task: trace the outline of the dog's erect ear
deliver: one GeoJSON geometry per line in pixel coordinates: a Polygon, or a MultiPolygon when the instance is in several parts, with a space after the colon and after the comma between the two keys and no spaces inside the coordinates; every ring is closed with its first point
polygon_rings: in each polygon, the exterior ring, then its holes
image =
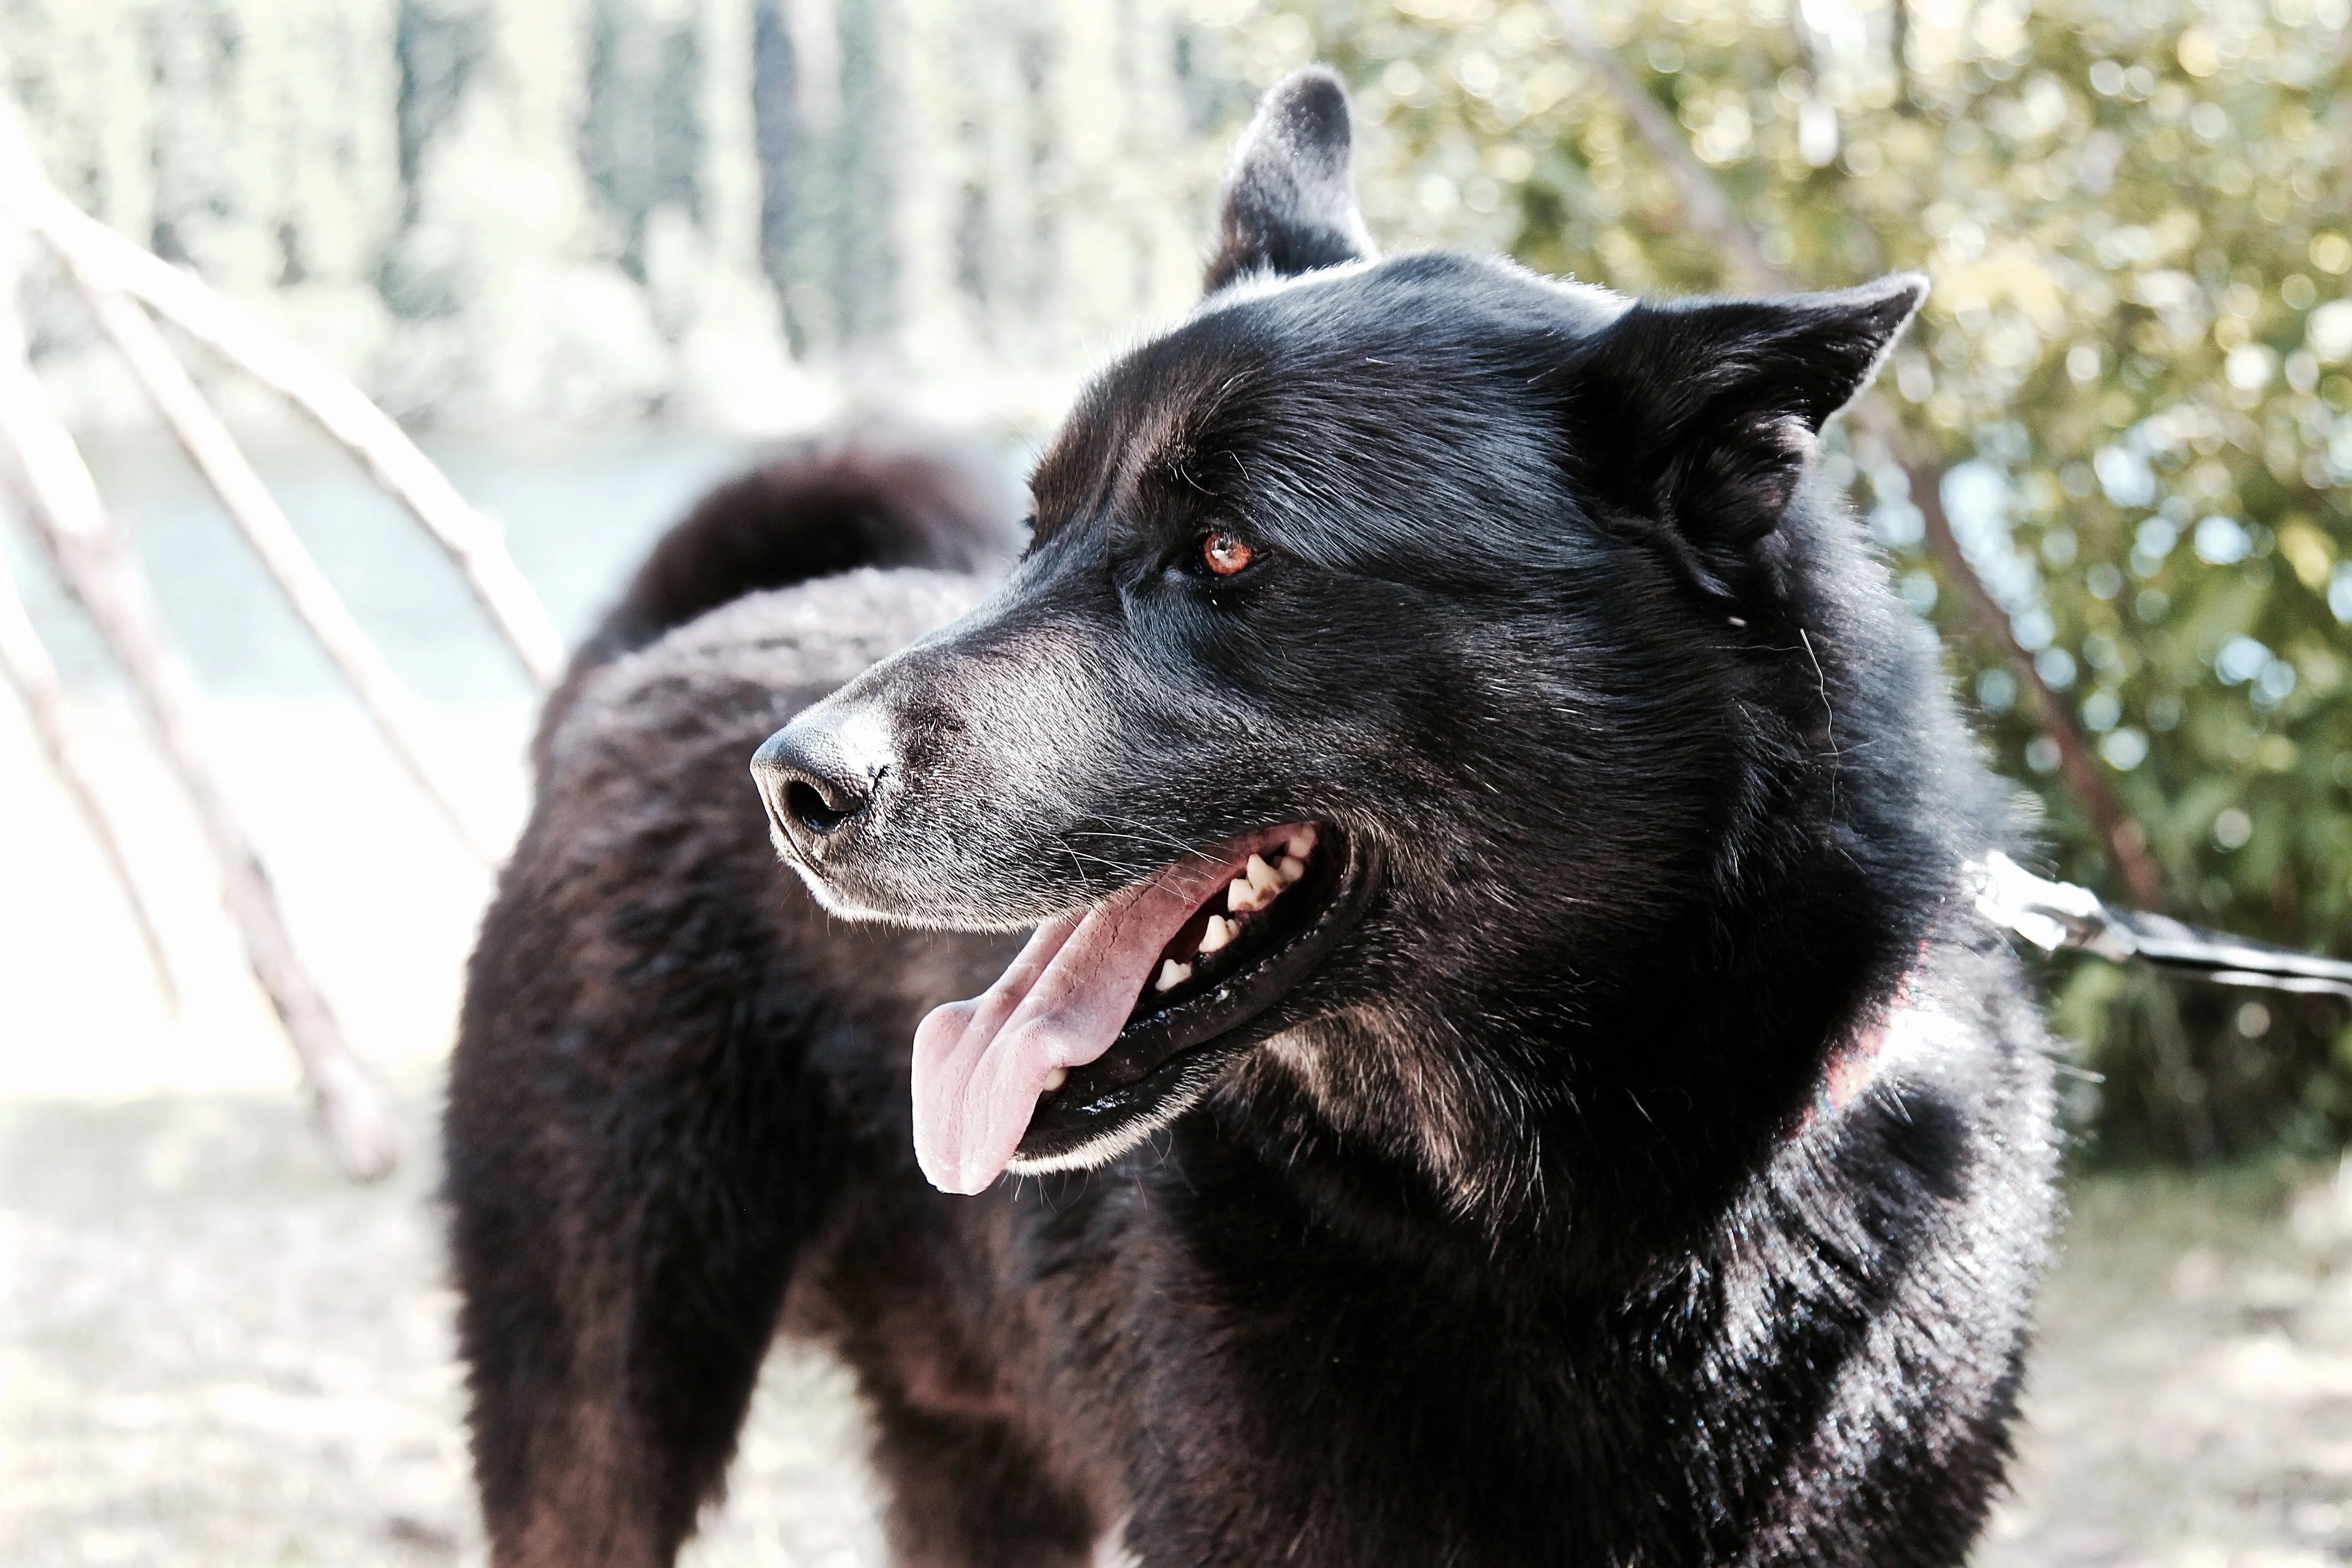
{"type": "Polygon", "coordinates": [[[1243,275],[1262,270],[1287,276],[1377,254],[1358,208],[1354,183],[1349,104],[1342,82],[1328,67],[1308,67],[1291,73],[1266,93],[1237,147],[1222,191],[1218,251],[1207,268],[1203,292],[1213,294],[1243,275]]]}
{"type": "Polygon", "coordinates": [[[1579,465],[1607,501],[1631,517],[1663,526],[1663,539],[1706,588],[1724,592],[1727,567],[1777,527],[1813,456],[1822,426],[1869,382],[1891,344],[1927,294],[1928,279],[1907,272],[1848,290],[1769,299],[1632,305],[1579,355],[1570,382],[1570,417],[1579,465]]]}

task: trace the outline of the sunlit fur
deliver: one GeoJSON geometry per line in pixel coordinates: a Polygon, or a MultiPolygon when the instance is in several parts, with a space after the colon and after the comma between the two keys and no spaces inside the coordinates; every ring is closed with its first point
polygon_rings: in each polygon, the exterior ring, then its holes
{"type": "MultiPolygon", "coordinates": [[[[1213,292],[1193,316],[1097,376],[1034,475],[1030,548],[1003,579],[866,570],[743,599],[664,635],[642,615],[585,658],[548,733],[539,807],[483,928],[450,1094],[448,1185],[478,1469],[499,1563],[664,1563],[719,1479],[762,1352],[778,1327],[843,1355],[867,1402],[893,1546],[908,1564],[1081,1564],[1113,1525],[1142,1565],[1961,1563],[2003,1466],[2054,1163],[2044,1037],[2015,961],[1968,910],[1959,861],[2005,838],[2006,794],[1977,759],[1932,647],[1843,504],[1811,477],[1816,440],[1918,304],[1917,279],[1787,300],[1637,303],[1478,258],[1368,255],[1347,181],[1346,108],[1332,79],[1309,72],[1276,89],[1230,175],[1213,292]],[[924,1184],[909,1156],[908,1040],[925,1008],[984,988],[1013,952],[1005,935],[1253,826],[1307,818],[1379,844],[1382,890],[1345,942],[1269,1012],[1271,1036],[1204,1094],[1101,1131],[1102,1168],[948,1198],[924,1184]],[[784,722],[886,752],[863,813],[779,861],[744,763],[784,722]],[[1933,1021],[1852,1105],[1817,1110],[1823,1074],[1901,997],[1933,1021]],[[1208,530],[1234,529],[1255,558],[1230,579],[1194,570],[1208,530]]],[[[859,508],[869,560],[955,569],[986,553],[907,521],[898,487],[965,497],[950,514],[973,541],[1003,522],[978,489],[874,473],[859,508]]],[[[663,557],[683,570],[706,537],[792,541],[817,524],[788,466],[682,527],[663,557]]],[[[727,595],[678,595],[680,620],[727,595]]]]}

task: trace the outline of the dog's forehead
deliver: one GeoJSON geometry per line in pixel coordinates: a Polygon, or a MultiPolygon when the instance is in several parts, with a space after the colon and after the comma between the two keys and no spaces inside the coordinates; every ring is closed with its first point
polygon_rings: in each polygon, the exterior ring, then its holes
{"type": "Polygon", "coordinates": [[[1032,477],[1033,494],[1041,524],[1097,510],[1153,469],[1181,467],[1219,410],[1243,395],[1257,396],[1265,390],[1271,358],[1258,334],[1247,330],[1202,331],[1189,321],[1131,352],[1102,371],[1089,383],[1032,477]]]}
{"type": "Polygon", "coordinates": [[[1389,405],[1401,418],[1444,401],[1435,394],[1449,381],[1489,368],[1497,351],[1540,342],[1567,345],[1609,325],[1631,301],[1593,285],[1546,279],[1506,261],[1436,253],[1331,268],[1291,278],[1249,278],[1205,300],[1185,321],[1110,364],[1091,382],[1032,478],[1039,520],[1067,519],[1105,506],[1144,478],[1159,472],[1182,479],[1207,446],[1244,421],[1261,425],[1358,395],[1368,382],[1414,394],[1389,405]]]}

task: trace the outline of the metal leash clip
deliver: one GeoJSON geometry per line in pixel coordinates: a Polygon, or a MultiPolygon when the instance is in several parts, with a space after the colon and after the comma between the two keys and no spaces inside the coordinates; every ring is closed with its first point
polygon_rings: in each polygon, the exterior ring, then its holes
{"type": "Polygon", "coordinates": [[[2135,961],[2179,974],[2221,984],[2292,992],[2332,994],[2352,1000],[2352,963],[2313,955],[2190,926],[2158,914],[2111,909],[2085,888],[2035,877],[1997,849],[1964,866],[1973,886],[1975,908],[1985,919],[2047,951],[2082,950],[2116,962],[2135,961]]]}

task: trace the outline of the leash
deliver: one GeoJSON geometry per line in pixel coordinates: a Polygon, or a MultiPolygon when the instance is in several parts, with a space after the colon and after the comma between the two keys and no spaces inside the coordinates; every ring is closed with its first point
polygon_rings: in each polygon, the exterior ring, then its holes
{"type": "Polygon", "coordinates": [[[2081,949],[2117,963],[2137,962],[2170,973],[2221,984],[2298,993],[2331,994],[2352,1001],[2352,963],[2321,957],[2189,926],[2158,914],[2111,909],[2085,888],[2036,878],[1996,849],[1964,868],[1975,883],[1975,908],[1984,918],[2049,952],[2081,949]]]}
{"type": "MultiPolygon", "coordinates": [[[[2034,877],[1997,849],[1964,865],[1979,914],[2047,952],[2083,950],[2116,963],[2136,962],[2171,974],[2238,986],[2352,998],[2352,962],[2325,958],[2193,927],[2157,914],[2111,909],[2084,887],[2034,877]]],[[[1947,1014],[1915,998],[1916,966],[1903,980],[1895,996],[1871,1016],[1832,1054],[1799,1124],[1806,1131],[1827,1121],[1872,1092],[1884,1070],[1907,1056],[1966,1041],[1947,1014]]]]}

